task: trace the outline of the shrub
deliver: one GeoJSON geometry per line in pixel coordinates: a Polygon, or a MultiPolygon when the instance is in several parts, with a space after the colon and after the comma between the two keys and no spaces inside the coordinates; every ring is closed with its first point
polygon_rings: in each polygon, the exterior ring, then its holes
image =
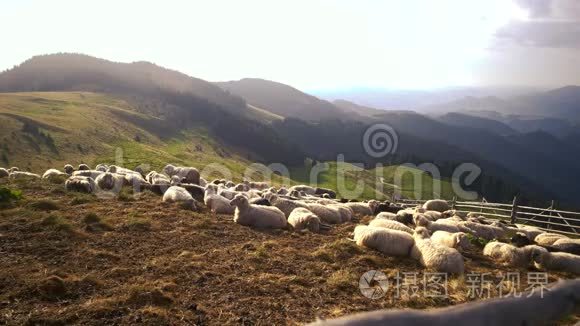
{"type": "Polygon", "coordinates": [[[4,187],[0,187],[0,203],[4,203],[9,202],[15,200],[20,200],[22,197],[22,192],[18,190],[12,190],[8,188],[4,187]]]}

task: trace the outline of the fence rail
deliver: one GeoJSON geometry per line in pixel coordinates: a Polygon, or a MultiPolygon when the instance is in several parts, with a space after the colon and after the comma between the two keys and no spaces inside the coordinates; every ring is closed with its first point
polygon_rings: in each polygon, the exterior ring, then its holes
{"type": "MultiPolygon", "coordinates": [[[[506,220],[515,223],[534,226],[546,231],[571,235],[576,237],[580,236],[580,212],[567,211],[556,209],[553,200],[549,207],[545,208],[525,206],[521,206],[517,204],[517,198],[515,198],[511,204],[501,203],[490,203],[484,198],[480,201],[458,201],[454,199],[448,202],[451,208],[463,213],[476,212],[480,213],[485,216],[506,220]]],[[[426,200],[400,199],[393,199],[394,202],[404,207],[413,207],[424,204],[426,200]]]]}

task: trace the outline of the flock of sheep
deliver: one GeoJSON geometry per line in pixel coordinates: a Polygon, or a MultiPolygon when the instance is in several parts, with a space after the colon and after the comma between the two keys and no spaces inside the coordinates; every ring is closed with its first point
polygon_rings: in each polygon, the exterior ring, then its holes
{"type": "Polygon", "coordinates": [[[147,189],[161,195],[164,202],[176,202],[194,210],[201,201],[212,213],[232,215],[235,223],[250,227],[280,229],[290,227],[297,231],[309,230],[316,233],[330,229],[332,224],[352,222],[353,217],[375,216],[368,224],[355,226],[353,239],[358,245],[368,247],[389,256],[408,257],[416,260],[425,267],[440,272],[459,275],[464,273],[464,259],[462,253],[472,246],[469,238],[477,237],[488,241],[482,253],[501,265],[517,268],[535,267],[540,270],[557,271],[580,274],[580,239],[572,239],[560,234],[545,232],[532,226],[513,224],[498,220],[490,220],[475,213],[464,213],[451,209],[445,200],[430,200],[420,207],[404,208],[391,203],[372,200],[365,202],[338,200],[332,190],[304,185],[275,188],[266,183],[245,181],[239,184],[226,180],[216,180],[209,182],[203,179],[196,168],[166,165],[160,173],[153,171],[146,174],[142,171],[100,164],[93,169],[83,163],[76,169],[68,163],[62,171],[50,168],[42,176],[14,168],[6,169],[0,167],[0,178],[7,177],[11,179],[54,179],[64,181],[66,190],[97,194],[118,193],[123,186],[132,186],[136,193],[147,189]],[[497,241],[508,239],[510,243],[497,241]]]}

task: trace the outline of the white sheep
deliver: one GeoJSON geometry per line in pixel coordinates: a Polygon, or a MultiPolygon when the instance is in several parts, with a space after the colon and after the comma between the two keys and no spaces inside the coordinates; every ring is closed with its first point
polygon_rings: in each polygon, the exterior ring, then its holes
{"type": "Polygon", "coordinates": [[[8,173],[17,172],[15,171],[19,171],[21,170],[17,167],[11,167],[8,171],[10,172],[8,173]]]}
{"type": "Polygon", "coordinates": [[[485,326],[520,325],[536,326],[545,325],[553,325],[565,317],[574,315],[580,305],[580,280],[568,280],[548,285],[546,290],[540,291],[537,287],[519,296],[511,296],[475,301],[443,308],[431,309],[399,309],[389,309],[359,313],[342,317],[337,319],[317,321],[308,325],[317,326],[403,326],[407,325],[420,326],[446,326],[450,325],[485,326]]]}
{"type": "Polygon", "coordinates": [[[376,218],[371,221],[370,220],[369,226],[374,227],[381,227],[394,230],[402,231],[411,234],[413,234],[413,229],[395,220],[376,218]]]}
{"type": "Polygon", "coordinates": [[[62,172],[56,169],[49,169],[42,175],[42,179],[51,180],[58,180],[58,178],[68,177],[68,174],[62,172]]]}
{"type": "Polygon", "coordinates": [[[145,180],[148,182],[153,185],[170,185],[171,181],[170,178],[163,174],[158,173],[155,171],[151,171],[146,175],[145,180]]]}
{"type": "Polygon", "coordinates": [[[568,253],[560,252],[556,252],[540,251],[538,250],[533,252],[532,258],[534,262],[535,267],[541,270],[556,271],[561,271],[574,274],[580,274],[580,256],[568,253]]]}
{"type": "Polygon", "coordinates": [[[307,208],[319,217],[323,221],[327,223],[334,224],[340,224],[347,221],[343,221],[343,218],[345,218],[345,211],[337,207],[333,207],[329,205],[324,205],[316,203],[307,203],[307,208]]]}
{"type": "Polygon", "coordinates": [[[506,231],[502,228],[496,226],[477,223],[469,221],[465,221],[458,224],[459,228],[464,232],[472,233],[473,235],[487,240],[500,239],[506,237],[506,231]]]}
{"type": "Polygon", "coordinates": [[[561,234],[545,232],[538,235],[534,238],[534,240],[538,245],[545,246],[553,245],[557,240],[563,239],[567,239],[568,237],[561,234]]]}
{"type": "Polygon", "coordinates": [[[183,203],[192,207],[195,208],[195,201],[189,192],[184,188],[177,186],[170,186],[165,192],[163,196],[162,201],[172,203],[178,202],[183,203]]]}
{"type": "Polygon", "coordinates": [[[322,227],[328,229],[328,226],[326,226],[321,222],[320,218],[313,213],[307,209],[302,207],[298,207],[293,210],[287,220],[289,224],[293,227],[295,231],[299,231],[307,229],[314,233],[319,233],[322,227]]]}
{"type": "MultiPolygon", "coordinates": [[[[105,172],[107,172],[109,168],[110,167],[104,164],[98,164],[95,168],[95,170],[105,172]]],[[[111,172],[110,170],[109,172],[111,172]]]]}
{"type": "Polygon", "coordinates": [[[419,227],[424,227],[431,232],[440,231],[444,231],[452,233],[456,233],[462,231],[458,226],[451,224],[446,221],[440,221],[433,222],[428,219],[422,215],[415,215],[415,225],[419,227]]]}
{"type": "Polygon", "coordinates": [[[269,200],[272,206],[276,207],[282,211],[288,219],[291,213],[297,208],[303,208],[308,209],[308,205],[300,201],[296,201],[282,198],[274,194],[268,193],[263,197],[269,200]]]}
{"type": "Polygon", "coordinates": [[[442,245],[462,251],[469,249],[470,245],[469,239],[467,237],[466,233],[462,232],[452,233],[444,231],[436,231],[431,235],[431,240],[435,243],[442,245]]]}
{"type": "Polygon", "coordinates": [[[9,176],[9,172],[8,170],[4,168],[0,168],[0,178],[8,177],[9,176]]]}
{"type": "Polygon", "coordinates": [[[275,207],[271,206],[267,206],[253,205],[248,202],[248,198],[240,194],[235,196],[229,205],[236,206],[234,217],[234,222],[241,225],[262,228],[285,228],[287,225],[287,220],[282,211],[275,207]]]}
{"type": "Polygon", "coordinates": [[[360,246],[364,246],[378,251],[389,256],[396,256],[405,257],[409,256],[411,250],[414,244],[413,236],[403,231],[387,229],[382,227],[374,227],[363,225],[357,225],[354,230],[354,241],[360,246]]]}
{"type": "Polygon", "coordinates": [[[450,209],[450,207],[447,201],[439,199],[432,199],[434,200],[429,200],[424,203],[422,207],[422,208],[426,210],[433,211],[444,212],[450,209]]]}
{"type": "Polygon", "coordinates": [[[68,191],[75,191],[80,192],[91,193],[96,190],[96,185],[93,179],[89,177],[83,176],[70,176],[65,182],[65,189],[68,191]]]}
{"type": "Polygon", "coordinates": [[[537,235],[538,235],[545,232],[545,231],[533,226],[518,224],[515,225],[519,228],[518,229],[517,231],[525,233],[529,239],[533,241],[537,235]]]}
{"type": "Polygon", "coordinates": [[[91,168],[86,164],[83,163],[79,164],[77,171],[78,170],[80,171],[85,170],[91,170],[91,168]]]}
{"type": "Polygon", "coordinates": [[[559,239],[554,242],[553,245],[557,246],[560,245],[569,244],[573,244],[580,245],[580,239],[574,239],[566,237],[559,239]]]}
{"type": "Polygon", "coordinates": [[[9,178],[15,180],[29,180],[40,179],[41,177],[40,175],[28,172],[22,171],[14,171],[9,174],[9,178]]]}
{"type": "Polygon", "coordinates": [[[370,201],[366,203],[360,202],[351,202],[345,203],[343,204],[351,208],[355,215],[362,216],[373,216],[376,209],[379,204],[379,202],[375,200],[370,200],[370,201]]]}
{"type": "Polygon", "coordinates": [[[460,275],[464,273],[464,265],[463,256],[455,249],[436,243],[430,239],[429,232],[425,227],[417,227],[413,236],[415,243],[411,251],[411,257],[415,259],[425,267],[441,272],[460,275]]]}
{"type": "Polygon", "coordinates": [[[217,194],[217,186],[214,184],[207,184],[204,195],[204,203],[210,210],[212,212],[216,214],[226,214],[230,215],[234,214],[235,208],[230,204],[230,200],[222,196],[217,194]]]}
{"type": "Polygon", "coordinates": [[[90,177],[94,179],[95,179],[100,175],[104,173],[105,172],[93,170],[80,170],[78,171],[74,171],[72,174],[72,176],[83,176],[90,177]]]}
{"type": "Polygon", "coordinates": [[[332,209],[337,209],[341,215],[341,223],[344,223],[352,220],[354,215],[354,213],[352,209],[348,206],[340,203],[336,203],[328,204],[326,206],[332,209]]]}
{"type": "Polygon", "coordinates": [[[268,183],[264,182],[256,182],[244,180],[243,183],[247,185],[249,188],[254,189],[260,190],[264,190],[270,187],[270,186],[268,183]]]}
{"type": "Polygon", "coordinates": [[[95,182],[97,186],[97,189],[104,191],[110,191],[119,192],[122,187],[125,181],[124,176],[108,172],[106,172],[101,174],[96,177],[95,182]]]}
{"type": "Polygon", "coordinates": [[[532,259],[534,252],[548,251],[544,248],[536,245],[530,245],[519,248],[510,244],[493,241],[485,245],[482,255],[490,257],[494,261],[504,266],[526,268],[531,264],[532,259]]]}
{"type": "Polygon", "coordinates": [[[297,186],[293,186],[288,189],[289,192],[297,191],[298,192],[303,192],[306,194],[310,195],[314,195],[316,192],[316,188],[306,185],[295,185],[297,186]]]}
{"type": "Polygon", "coordinates": [[[182,180],[185,179],[184,183],[197,184],[199,185],[200,177],[200,173],[196,168],[190,167],[178,167],[168,164],[163,168],[162,172],[169,176],[178,175],[182,180]]]}
{"type": "Polygon", "coordinates": [[[66,173],[70,176],[75,171],[74,167],[70,164],[66,164],[63,169],[64,172],[65,170],[65,174],[66,173]]]}

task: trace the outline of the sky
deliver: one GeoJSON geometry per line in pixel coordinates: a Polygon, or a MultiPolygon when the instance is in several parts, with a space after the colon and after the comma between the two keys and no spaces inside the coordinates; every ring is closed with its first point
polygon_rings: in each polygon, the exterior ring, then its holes
{"type": "Polygon", "coordinates": [[[289,0],[285,1],[269,0],[146,1],[76,0],[0,0],[0,70],[8,69],[35,55],[62,52],[82,53],[120,62],[148,61],[210,81],[236,80],[247,77],[262,78],[286,83],[302,89],[324,89],[358,87],[422,89],[462,86],[529,86],[553,87],[580,83],[580,0],[289,0]]]}

